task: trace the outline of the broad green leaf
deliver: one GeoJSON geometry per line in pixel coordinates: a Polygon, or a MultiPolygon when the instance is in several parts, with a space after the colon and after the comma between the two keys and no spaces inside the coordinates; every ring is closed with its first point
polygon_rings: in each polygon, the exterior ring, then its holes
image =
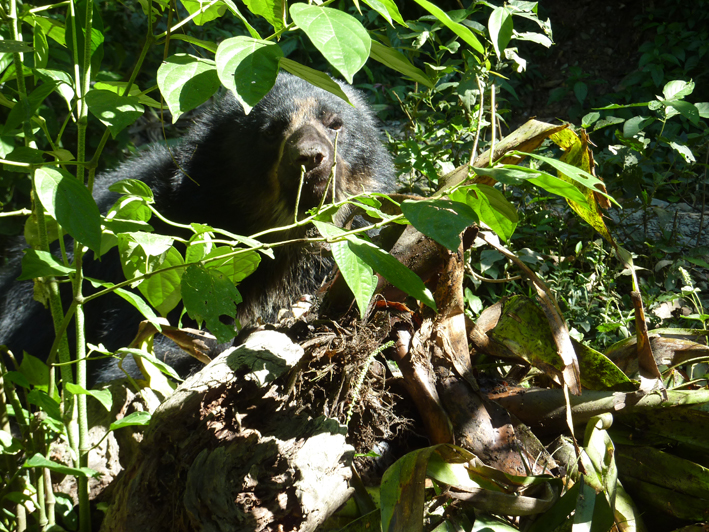
{"type": "Polygon", "coordinates": [[[279,46],[274,43],[240,36],[225,40],[220,44],[215,57],[218,74],[222,84],[231,91],[242,105],[246,114],[270,91],[275,83],[278,72],[278,63],[283,54],[279,46]]]}
{"type": "Polygon", "coordinates": [[[128,355],[131,355],[140,369],[151,388],[158,391],[165,397],[169,397],[175,389],[175,385],[166,379],[165,375],[178,381],[182,380],[172,367],[150,353],[144,349],[126,348],[117,350],[116,353],[124,358],[128,355]]]}
{"type": "Polygon", "coordinates": [[[64,383],[64,385],[69,392],[76,395],[88,395],[95,398],[108,412],[110,412],[113,404],[113,400],[111,391],[107,389],[101,390],[87,390],[73,383],[64,383]]]}
{"type": "Polygon", "coordinates": [[[220,17],[225,13],[227,8],[224,3],[218,2],[212,4],[211,0],[180,0],[183,5],[190,15],[198,13],[192,20],[196,25],[200,26],[205,24],[220,17]]]}
{"type": "Polygon", "coordinates": [[[673,80],[666,84],[663,89],[663,95],[665,100],[680,100],[692,93],[695,87],[693,80],[688,82],[680,80],[673,80]]]}
{"type": "MultiPolygon", "coordinates": [[[[123,271],[128,280],[160,269],[184,264],[182,257],[178,251],[172,245],[172,238],[166,236],[147,233],[122,233],[117,236],[123,271]]],[[[180,299],[180,278],[183,272],[182,268],[174,268],[159,273],[141,281],[138,287],[140,291],[161,315],[165,315],[176,306],[180,299]]]]}
{"type": "Polygon", "coordinates": [[[406,200],[401,205],[402,211],[411,224],[422,233],[435,240],[453,252],[457,251],[461,243],[460,234],[464,229],[478,221],[478,217],[472,209],[464,203],[449,200],[435,199],[416,201],[406,200]]]}
{"type": "Polygon", "coordinates": [[[484,49],[482,45],[479,41],[467,27],[450,19],[450,17],[442,10],[434,4],[426,0],[414,0],[422,7],[432,14],[442,23],[462,39],[474,50],[481,54],[484,54],[484,49]]]}
{"type": "Polygon", "coordinates": [[[91,477],[96,477],[101,474],[89,468],[72,468],[49,460],[40,454],[38,453],[23,463],[23,468],[32,468],[36,467],[45,468],[60,474],[84,478],[91,477]]]}
{"type": "Polygon", "coordinates": [[[331,8],[314,6],[298,3],[290,6],[290,13],[295,23],[304,31],[311,41],[332,66],[336,68],[349,83],[353,83],[353,77],[365,63],[370,54],[371,40],[368,33],[357,19],[341,11],[331,8]]]}
{"type": "Polygon", "coordinates": [[[517,40],[527,41],[536,43],[546,47],[550,48],[553,42],[549,37],[545,35],[540,33],[528,32],[513,32],[513,38],[517,40]]]}
{"type": "Polygon", "coordinates": [[[158,70],[157,81],[160,90],[163,95],[172,115],[172,120],[174,124],[182,114],[195,108],[205,102],[216,92],[220,85],[215,62],[210,60],[196,57],[186,54],[175,54],[162,63],[158,70]]]}
{"type": "MultiPolygon", "coordinates": [[[[360,316],[364,320],[366,311],[377,286],[377,278],[373,273],[372,268],[351,251],[347,241],[332,243],[332,253],[340,271],[355,297],[360,311],[360,316]]],[[[322,235],[329,238],[334,238],[346,233],[342,229],[322,222],[315,221],[314,223],[322,235]]]]}
{"type": "Polygon", "coordinates": [[[363,2],[379,13],[383,17],[393,26],[392,20],[405,27],[408,27],[400,13],[397,6],[393,0],[363,0],[363,2]]]}
{"type": "MultiPolygon", "coordinates": [[[[178,40],[186,42],[205,49],[214,54],[216,53],[218,47],[216,43],[209,41],[198,39],[190,35],[181,34],[177,33],[173,33],[170,38],[172,42],[172,40],[178,40]]],[[[257,35],[253,37],[258,38],[257,35]]]]}
{"type": "Polygon", "coordinates": [[[59,403],[57,400],[51,398],[48,393],[36,387],[30,391],[27,396],[27,402],[38,407],[48,415],[52,419],[61,423],[62,419],[59,403]]]}
{"type": "Polygon", "coordinates": [[[668,142],[669,145],[684,158],[685,162],[692,164],[696,162],[696,160],[691,150],[685,145],[680,144],[676,142],[668,142]]]}
{"type": "Polygon", "coordinates": [[[218,343],[225,343],[236,335],[235,326],[226,324],[221,320],[225,317],[233,320],[236,316],[236,305],[242,302],[242,298],[234,284],[220,272],[193,265],[188,267],[182,279],[182,295],[186,310],[190,317],[199,323],[205,321],[210,332],[216,336],[218,343]]]}
{"type": "Polygon", "coordinates": [[[51,80],[56,81],[58,84],[56,90],[66,102],[69,109],[72,109],[72,104],[75,94],[73,86],[73,81],[69,74],[60,70],[41,68],[35,69],[35,70],[38,77],[46,81],[51,80]]]}
{"type": "Polygon", "coordinates": [[[585,100],[588,93],[588,87],[586,83],[582,81],[577,81],[574,85],[573,89],[576,97],[579,103],[583,104],[585,100]]]}
{"type": "Polygon", "coordinates": [[[700,117],[703,118],[709,118],[709,102],[699,102],[694,104],[698,111],[700,117]]]}
{"type": "Polygon", "coordinates": [[[669,108],[673,109],[678,112],[687,119],[695,125],[697,125],[699,121],[699,110],[691,103],[680,100],[675,100],[669,101],[665,100],[665,101],[660,102],[669,108]]]}
{"type": "Polygon", "coordinates": [[[109,187],[109,191],[128,196],[136,196],[144,199],[149,204],[154,204],[154,197],[152,189],[147,184],[142,181],[134,179],[124,179],[113,183],[109,187]]]}
{"type": "Polygon", "coordinates": [[[129,91],[127,95],[125,93],[128,86],[128,82],[116,81],[101,81],[94,84],[93,88],[97,90],[106,90],[124,97],[124,95],[134,97],[138,99],[138,103],[157,109],[161,108],[161,103],[143,93],[142,93],[139,87],[134,83],[131,84],[129,91]]]}
{"type": "Polygon", "coordinates": [[[424,532],[423,524],[424,490],[428,461],[436,447],[429,447],[406,454],[387,469],[382,478],[381,485],[381,532],[424,532]]]}
{"type": "Polygon", "coordinates": [[[26,280],[40,277],[63,276],[75,272],[74,268],[65,266],[62,262],[55,258],[51,253],[32,249],[27,249],[22,259],[22,273],[16,280],[26,280]]]}
{"type": "Polygon", "coordinates": [[[139,102],[137,97],[129,96],[123,97],[111,91],[91,89],[86,96],[86,101],[90,112],[104,124],[107,126],[113,138],[125,128],[136,121],[144,112],[144,108],[139,102]]]}
{"type": "MultiPolygon", "coordinates": [[[[141,293],[147,298],[150,303],[162,316],[166,316],[171,310],[175,308],[181,299],[180,288],[180,282],[183,272],[183,268],[176,268],[156,274],[143,281],[138,287],[141,293]]],[[[160,268],[165,268],[185,264],[182,255],[172,246],[168,251],[160,268]]]]}
{"type": "Polygon", "coordinates": [[[58,20],[51,18],[43,17],[32,14],[28,14],[23,17],[23,20],[35,26],[39,26],[44,34],[54,40],[62,46],[66,48],[65,33],[65,29],[63,24],[58,20]]]}
{"type": "Polygon", "coordinates": [[[58,84],[56,81],[51,80],[43,83],[33,90],[28,97],[29,109],[30,115],[26,117],[23,105],[14,105],[6,119],[3,129],[3,133],[8,135],[24,121],[30,119],[48,96],[56,89],[58,84]]]}
{"type": "Polygon", "coordinates": [[[623,129],[623,136],[629,138],[633,137],[641,131],[648,125],[656,120],[652,117],[636,116],[624,122],[623,129]]]}
{"type": "Polygon", "coordinates": [[[340,85],[326,74],[322,72],[306,66],[284,57],[279,60],[280,67],[292,74],[301,78],[315,86],[327,91],[339,97],[348,103],[352,104],[340,85]]]}
{"type": "Polygon", "coordinates": [[[504,57],[503,53],[512,38],[513,30],[513,23],[512,16],[508,9],[504,7],[499,7],[494,10],[490,16],[488,23],[489,34],[499,60],[502,60],[504,57]]]}
{"type": "Polygon", "coordinates": [[[604,187],[603,183],[600,179],[581,169],[569,164],[553,158],[545,157],[540,155],[521,152],[513,152],[516,154],[531,157],[544,162],[550,165],[563,174],[573,180],[597,193],[602,195],[609,199],[612,203],[618,204],[616,200],[608,194],[602,191],[604,187]]]}
{"type": "Polygon", "coordinates": [[[222,259],[211,261],[208,259],[213,259],[232,252],[233,250],[229,247],[219,247],[210,251],[203,259],[205,262],[205,269],[218,271],[224,275],[235,285],[253,273],[257,268],[260,263],[261,259],[260,255],[255,251],[251,251],[222,259]]]}
{"type": "Polygon", "coordinates": [[[12,437],[10,433],[4,430],[0,430],[0,454],[14,454],[22,450],[23,446],[18,439],[12,437]]]}
{"type": "Polygon", "coordinates": [[[465,203],[473,209],[481,221],[491,228],[501,239],[507,242],[514,232],[518,221],[517,213],[513,205],[509,203],[499,190],[486,185],[478,185],[464,189],[459,189],[450,195],[450,199],[457,202],[465,203]]]}
{"type": "MultiPolygon", "coordinates": [[[[161,327],[158,317],[146,302],[137,294],[122,288],[117,288],[113,292],[128,302],[133,306],[149,321],[160,331],[161,327]]],[[[111,288],[115,286],[113,283],[105,282],[89,278],[86,278],[94,287],[111,288]]]]}
{"type": "Polygon", "coordinates": [[[384,45],[375,40],[371,42],[370,56],[375,60],[430,88],[434,88],[435,84],[423,71],[416,67],[402,54],[393,48],[384,45]]]}
{"type": "Polygon", "coordinates": [[[36,187],[38,196],[43,206],[53,219],[57,221],[68,234],[98,254],[101,242],[101,222],[99,210],[87,188],[74,177],[56,169],[44,167],[37,170],[35,176],[36,187]]]}
{"type": "Polygon", "coordinates": [[[621,123],[625,121],[625,119],[618,117],[608,116],[596,122],[596,123],[593,129],[594,132],[605,127],[621,123]]]}
{"type": "Polygon", "coordinates": [[[142,411],[136,411],[110,424],[109,431],[113,431],[128,426],[148,426],[152,416],[150,412],[142,411]]]}
{"type": "Polygon", "coordinates": [[[365,241],[354,237],[348,237],[348,243],[350,248],[356,255],[380,274],[390,283],[433,309],[437,310],[435,302],[432,295],[418,276],[404,266],[392,256],[376,246],[365,241]]]}
{"type": "Polygon", "coordinates": [[[20,364],[19,371],[27,380],[32,386],[41,386],[46,387],[49,382],[49,368],[45,362],[29,354],[25,353],[20,364]]]}
{"type": "Polygon", "coordinates": [[[275,31],[279,32],[285,29],[283,17],[285,10],[286,0],[244,0],[244,3],[251,12],[264,18],[268,23],[272,25],[275,31]]]}

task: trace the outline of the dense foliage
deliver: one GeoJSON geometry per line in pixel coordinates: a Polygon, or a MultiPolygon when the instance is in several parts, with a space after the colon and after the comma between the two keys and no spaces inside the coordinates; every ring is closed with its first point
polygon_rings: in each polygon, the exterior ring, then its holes
{"type": "MultiPolygon", "coordinates": [[[[111,393],[87,386],[86,361],[92,357],[141,357],[148,384],[131,382],[136,389],[150,385],[167,397],[176,385],[152,371],[178,376],[145,348],[112,352],[86,343],[82,331],[84,303],[117,292],[160,329],[160,319],[180,304],[224,343],[237,335],[209,308],[228,308],[233,319],[240,300],[237,285],[258,267],[260,256],[276,244],[200,224],[176,225],[155,210],[151,190],[138,180],[125,180],[113,188],[122,196],[108,212],[100,212],[91,195],[96,173],[154,142],[174,143],[197,108],[225,91],[231,91],[247,111],[271,89],[280,68],[347,99],[328,73],[366,90],[389,125],[390,147],[400,171],[400,190],[423,197],[398,203],[381,195],[361,195],[315,209],[284,229],[314,224],[320,235],[309,241],[327,241],[364,319],[376,287],[376,273],[429,308],[437,307],[429,286],[368,238],[367,230],[408,223],[450,251],[459,251],[461,230],[476,223],[486,235],[467,250],[466,312],[471,319],[505,295],[541,293],[513,276],[522,261],[554,291],[573,338],[600,350],[637,333],[631,292],[641,293],[648,312],[669,306],[676,312],[664,320],[647,312],[652,325],[706,329],[706,247],[701,224],[694,242],[678,241],[675,228],[663,226],[661,238],[629,238],[625,251],[607,228],[600,211],[617,199],[642,210],[645,229],[658,208],[684,201],[703,208],[706,183],[709,103],[691,103],[703,75],[702,60],[709,49],[709,34],[688,17],[665,23],[661,14],[649,13],[637,23],[658,35],[640,46],[639,64],[620,92],[596,97],[587,76],[576,68],[552,98],[574,97],[581,123],[560,131],[551,127],[536,136],[520,127],[523,140],[499,153],[501,123],[512,120],[521,74],[527,69],[526,44],[546,49],[553,44],[551,22],[540,19],[537,3],[513,0],[503,6],[481,1],[457,10],[418,0],[403,13],[392,0],[311,3],[160,0],[113,2],[78,0],[41,5],[5,0],[0,13],[0,102],[4,124],[0,140],[1,233],[8,238],[23,232],[29,246],[22,261],[22,279],[37,279],[36,288],[53,315],[57,340],[43,359],[5,352],[0,395],[2,474],[0,530],[40,530],[59,525],[70,530],[90,530],[87,397],[94,397],[110,411],[111,393]],[[99,257],[118,245],[127,280],[117,285],[91,279],[96,289],[87,297],[82,258],[90,252],[99,257]],[[333,223],[338,208],[350,204],[366,212],[371,225],[347,231],[333,223]],[[78,477],[78,505],[64,494],[52,495],[52,473],[78,477]],[[151,216],[192,233],[190,239],[150,232],[151,216]],[[69,443],[72,464],[61,464],[52,458],[49,445],[58,439],[69,443]],[[218,286],[201,308],[189,292],[203,283],[218,286]],[[70,282],[75,299],[63,309],[57,285],[70,282]],[[68,347],[66,329],[77,325],[76,346],[68,347]],[[586,131],[598,145],[594,166],[586,131]],[[522,260],[511,263],[507,247],[522,260]],[[50,253],[52,241],[59,241],[58,253],[50,253]]],[[[613,446],[606,419],[596,419],[586,432],[582,462],[586,473],[569,472],[570,484],[542,476],[518,478],[477,466],[470,481],[462,464],[475,460],[468,451],[433,446],[405,456],[387,471],[382,482],[381,530],[396,530],[400,499],[407,489],[406,469],[433,480],[436,485],[491,486],[511,494],[528,485],[547,485],[559,500],[530,529],[551,530],[566,523],[594,522],[598,530],[635,513],[623,506],[630,499],[616,491],[615,463],[599,466],[597,454],[613,446]]],[[[666,387],[707,388],[705,353],[680,372],[671,366],[660,378],[666,387]]],[[[452,510],[427,519],[443,529],[472,529],[470,514],[458,515],[452,510]]],[[[510,365],[481,360],[480,374],[491,378],[510,377],[510,365]]],[[[510,530],[512,524],[474,513],[475,529],[510,530]]],[[[149,413],[116,420],[110,430],[150,423],[149,413]]],[[[530,367],[543,364],[526,359],[520,383],[545,382],[530,367]]],[[[597,384],[603,390],[631,382],[624,376],[597,384]]],[[[573,389],[581,384],[564,378],[556,382],[573,389]]],[[[615,218],[617,232],[629,222],[615,218]]]]}

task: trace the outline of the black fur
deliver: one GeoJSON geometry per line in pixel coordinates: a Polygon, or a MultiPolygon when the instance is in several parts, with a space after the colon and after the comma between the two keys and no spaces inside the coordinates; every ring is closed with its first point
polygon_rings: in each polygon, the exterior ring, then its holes
{"type": "MultiPolygon", "coordinates": [[[[106,212],[118,197],[107,189],[112,183],[125,178],[140,179],[151,187],[155,195],[157,209],[169,219],[182,223],[200,222],[246,236],[293,222],[301,164],[307,168],[300,204],[301,214],[319,203],[332,166],[334,138],[338,131],[336,197],[340,199],[349,194],[390,188],[394,179],[393,163],[380,141],[374,118],[360,94],[346,84],[341,85],[355,106],[292,75],[281,73],[272,91],[247,115],[232,95],[225,96],[199,119],[172,154],[162,145],[97,178],[94,195],[101,211],[106,212]]],[[[237,316],[243,324],[273,320],[278,309],[286,307],[303,293],[312,293],[329,268],[329,262],[320,259],[317,250],[292,246],[275,249],[275,261],[263,256],[259,269],[238,286],[244,300],[237,308],[237,316]]],[[[14,282],[19,273],[20,252],[17,252],[0,274],[0,342],[19,354],[22,350],[45,359],[54,336],[49,311],[32,299],[32,282],[14,282]]],[[[110,351],[126,346],[133,338],[140,315],[119,297],[103,297],[87,305],[87,340],[92,343],[103,343],[110,351]]],[[[123,280],[115,249],[100,261],[87,261],[85,275],[115,282],[123,280]]],[[[178,367],[191,359],[163,338],[157,344],[157,351],[178,367]]],[[[304,236],[301,230],[269,237],[278,240],[304,236]]],[[[102,368],[99,380],[117,376],[116,372],[102,368]]]]}

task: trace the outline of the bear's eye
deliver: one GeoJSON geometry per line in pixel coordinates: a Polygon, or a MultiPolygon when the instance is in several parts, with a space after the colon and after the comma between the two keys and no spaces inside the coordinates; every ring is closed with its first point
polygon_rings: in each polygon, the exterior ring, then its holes
{"type": "Polygon", "coordinates": [[[264,140],[270,143],[274,143],[280,140],[281,134],[281,127],[277,124],[272,124],[262,130],[262,136],[264,140]]]}
{"type": "Polygon", "coordinates": [[[327,126],[330,130],[334,131],[338,131],[342,128],[343,124],[343,120],[338,117],[333,117],[329,122],[327,126]]]}

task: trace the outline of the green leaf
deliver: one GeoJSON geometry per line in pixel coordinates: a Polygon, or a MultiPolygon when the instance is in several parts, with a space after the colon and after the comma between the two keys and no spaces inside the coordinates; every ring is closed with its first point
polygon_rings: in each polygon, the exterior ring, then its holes
{"type": "Polygon", "coordinates": [[[685,162],[692,164],[696,162],[696,160],[691,150],[687,146],[671,141],[667,143],[684,158],[685,162]]]}
{"type": "Polygon", "coordinates": [[[370,54],[371,40],[368,33],[357,19],[346,13],[332,8],[312,6],[300,3],[290,6],[290,14],[296,24],[304,31],[311,41],[332,66],[336,68],[349,83],[353,83],[353,77],[365,63],[370,54]]]}
{"type": "Polygon", "coordinates": [[[376,246],[363,240],[350,236],[347,241],[351,251],[385,278],[389,283],[422,302],[434,310],[438,310],[432,295],[418,276],[404,266],[392,256],[376,246]]]}
{"type": "Polygon", "coordinates": [[[435,84],[423,71],[416,67],[402,54],[393,48],[384,45],[374,40],[371,43],[370,55],[373,59],[422,84],[430,88],[434,88],[435,84]]]}
{"type": "Polygon", "coordinates": [[[98,208],[88,189],[75,178],[62,171],[47,167],[36,170],[35,179],[38,197],[46,211],[61,225],[64,230],[74,238],[98,254],[101,243],[101,220],[98,208]]]}
{"type": "Polygon", "coordinates": [[[405,27],[408,27],[400,13],[397,6],[393,0],[363,0],[364,3],[369,6],[377,12],[389,22],[393,27],[392,20],[405,27]]]}
{"type": "Polygon", "coordinates": [[[699,121],[699,110],[691,103],[679,100],[668,101],[666,100],[661,102],[662,104],[675,110],[690,121],[692,124],[697,125],[699,121]]]}
{"type": "MultiPolygon", "coordinates": [[[[375,291],[378,279],[374,274],[372,268],[351,251],[347,241],[332,243],[332,250],[333,256],[344,279],[354,295],[360,311],[360,315],[363,320],[370,301],[375,291]]],[[[317,221],[313,221],[319,232],[327,238],[334,238],[343,235],[345,231],[332,225],[317,221]]]]}
{"type": "Polygon", "coordinates": [[[587,172],[574,166],[559,160],[535,154],[531,154],[522,152],[513,152],[520,155],[531,157],[544,162],[550,165],[567,177],[592,190],[596,193],[601,194],[617,205],[617,201],[611,196],[601,190],[605,188],[601,180],[587,172]]]}
{"type": "Polygon", "coordinates": [[[460,234],[464,229],[478,221],[478,217],[472,209],[464,203],[448,200],[434,199],[416,201],[406,200],[401,205],[402,211],[411,224],[422,233],[435,240],[450,250],[456,252],[461,243],[460,234]]]}
{"type": "Polygon", "coordinates": [[[301,78],[315,86],[327,91],[339,97],[349,104],[352,104],[340,85],[324,73],[306,66],[284,57],[279,60],[280,67],[292,74],[301,78]]]}
{"type": "Polygon", "coordinates": [[[43,411],[52,419],[61,423],[62,419],[59,402],[51,398],[48,393],[38,388],[34,388],[28,393],[27,398],[28,403],[37,406],[43,411]]]}
{"type": "Polygon", "coordinates": [[[144,108],[139,102],[138,97],[128,96],[121,96],[111,91],[91,89],[86,96],[86,101],[90,112],[100,120],[103,124],[107,126],[113,138],[125,128],[136,121],[144,112],[144,108]]]}
{"type": "MultiPolygon", "coordinates": [[[[143,281],[138,287],[141,293],[147,298],[150,303],[162,316],[166,316],[171,310],[175,308],[180,301],[181,297],[180,290],[180,282],[183,272],[182,268],[177,268],[166,271],[163,271],[143,281]]],[[[162,268],[177,266],[184,264],[182,256],[177,249],[171,247],[165,256],[164,260],[161,264],[162,268]]]]}
{"type": "Polygon", "coordinates": [[[186,54],[176,54],[167,58],[158,69],[157,82],[172,115],[172,120],[174,124],[182,114],[195,108],[205,102],[216,92],[220,85],[215,62],[210,60],[196,57],[186,54]]]}
{"type": "Polygon", "coordinates": [[[285,29],[283,18],[285,0],[244,0],[244,3],[251,12],[262,17],[271,24],[276,32],[279,32],[285,29]]]}
{"type": "Polygon", "coordinates": [[[0,53],[23,53],[32,52],[33,48],[31,44],[27,42],[23,41],[13,40],[2,40],[0,43],[0,53]]]}
{"type": "Polygon", "coordinates": [[[434,4],[426,0],[415,0],[416,2],[434,16],[442,23],[462,39],[474,50],[481,54],[484,54],[484,49],[482,45],[479,41],[467,27],[450,19],[450,17],[442,10],[434,4]]]}
{"type": "Polygon", "coordinates": [[[284,55],[276,43],[240,36],[225,40],[220,44],[215,57],[218,75],[223,85],[231,91],[242,105],[247,114],[270,90],[274,86],[278,71],[278,60],[284,55]]]}
{"type": "Polygon", "coordinates": [[[481,221],[491,228],[501,239],[507,242],[513,234],[518,222],[518,216],[515,208],[502,194],[498,189],[485,185],[474,185],[476,186],[459,189],[449,196],[451,200],[467,204],[473,209],[481,221]]]}
{"type": "MultiPolygon", "coordinates": [[[[97,90],[106,90],[114,93],[120,96],[124,96],[127,88],[128,88],[128,82],[116,81],[101,81],[94,84],[93,88],[97,90]]],[[[138,98],[138,103],[157,109],[161,108],[161,103],[143,93],[135,83],[132,83],[127,96],[138,98]]]]}
{"type": "MultiPolygon", "coordinates": [[[[147,233],[122,233],[117,236],[123,271],[127,279],[132,279],[141,275],[157,271],[161,268],[178,266],[185,263],[180,254],[172,245],[173,239],[166,236],[147,233]]],[[[141,281],[138,287],[140,291],[161,315],[165,315],[179,303],[180,297],[180,279],[183,272],[182,268],[176,268],[161,272],[141,281]]]]}
{"type": "Polygon", "coordinates": [[[574,93],[579,103],[583,104],[587,96],[588,92],[588,87],[586,83],[582,81],[577,81],[574,85],[574,93]]]}
{"type": "Polygon", "coordinates": [[[75,269],[70,267],[65,266],[49,252],[40,251],[32,249],[27,249],[22,259],[22,273],[16,280],[26,280],[41,277],[61,276],[66,275],[75,271],[75,269]]]}
{"type": "Polygon", "coordinates": [[[205,269],[218,271],[224,275],[235,285],[253,273],[260,264],[261,258],[258,252],[254,251],[250,251],[222,259],[218,259],[213,261],[208,260],[235,251],[229,247],[217,247],[209,252],[203,257],[205,269]]]}
{"type": "Polygon", "coordinates": [[[59,20],[38,16],[34,14],[29,14],[22,17],[22,20],[36,26],[40,27],[43,33],[54,40],[63,47],[66,47],[65,34],[65,27],[59,20]]]}
{"type": "Polygon", "coordinates": [[[136,411],[110,424],[109,431],[113,431],[128,426],[148,426],[152,416],[150,412],[142,411],[136,411]]]}
{"type": "Polygon", "coordinates": [[[109,412],[111,411],[113,400],[110,390],[105,389],[103,390],[88,390],[76,384],[68,382],[69,383],[63,383],[67,390],[73,394],[78,395],[88,395],[95,398],[109,412]]]}
{"type": "Polygon", "coordinates": [[[73,87],[73,81],[69,74],[63,71],[43,68],[36,68],[35,71],[37,76],[44,81],[56,81],[58,84],[56,88],[57,92],[60,94],[67,104],[68,108],[72,109],[72,104],[75,94],[73,87]]]}
{"type": "Polygon", "coordinates": [[[19,369],[19,372],[27,379],[28,383],[34,386],[39,386],[46,387],[49,383],[49,368],[45,362],[27,353],[24,353],[19,369]]]}
{"type": "Polygon", "coordinates": [[[692,93],[695,87],[693,80],[688,82],[680,80],[675,80],[668,82],[663,89],[664,100],[680,100],[692,93]]]}
{"type": "Polygon", "coordinates": [[[37,467],[46,468],[57,473],[78,477],[86,478],[89,477],[96,477],[101,474],[89,468],[72,468],[49,460],[40,454],[37,453],[23,464],[22,468],[30,468],[37,467]]]}
{"type": "Polygon", "coordinates": [[[641,131],[648,125],[656,120],[652,117],[636,116],[628,120],[627,120],[623,126],[623,136],[627,138],[631,138],[638,134],[641,131]]]}
{"type": "MultiPolygon", "coordinates": [[[[131,354],[134,358],[136,357],[144,359],[157,368],[164,374],[169,376],[176,380],[180,381],[182,380],[172,367],[167,364],[146,351],[141,349],[129,348],[122,348],[117,351],[116,354],[124,356],[131,354]]],[[[171,389],[167,394],[171,393],[171,389]]]]}
{"type": "Polygon", "coordinates": [[[185,307],[190,317],[199,323],[206,321],[208,329],[214,334],[219,343],[224,343],[236,336],[236,331],[233,325],[228,325],[222,322],[223,317],[234,319],[236,315],[236,305],[241,302],[242,298],[234,284],[220,272],[193,265],[188,267],[182,279],[182,295],[185,307]]]}
{"type": "MultiPolygon", "coordinates": [[[[134,179],[125,179],[112,183],[109,187],[109,191],[120,194],[130,196],[136,196],[144,199],[149,204],[154,204],[154,197],[152,189],[147,184],[142,181],[134,179]]],[[[146,219],[142,221],[148,221],[146,219]]]]}
{"type": "Polygon", "coordinates": [[[694,104],[698,111],[700,117],[703,118],[709,118],[709,102],[699,102],[694,104]]]}
{"type": "MultiPolygon", "coordinates": [[[[149,321],[155,326],[158,331],[161,331],[161,326],[158,317],[146,302],[137,294],[122,288],[117,288],[113,292],[128,302],[134,307],[149,321]]],[[[96,288],[100,287],[107,288],[111,288],[115,286],[113,283],[100,281],[89,278],[85,278],[96,288]]]]}
{"type": "Polygon", "coordinates": [[[217,2],[210,6],[211,0],[180,0],[183,5],[190,15],[199,12],[201,12],[191,20],[197,25],[201,26],[222,16],[226,12],[227,6],[220,2],[217,2]]]}
{"type": "Polygon", "coordinates": [[[491,13],[488,23],[488,27],[491,40],[495,49],[496,54],[500,60],[504,60],[504,51],[512,38],[513,30],[513,22],[511,13],[504,7],[498,7],[491,13]]]}
{"type": "Polygon", "coordinates": [[[9,114],[3,128],[3,133],[7,135],[11,134],[14,129],[20,126],[23,121],[30,120],[43,102],[58,86],[57,82],[51,80],[41,84],[36,88],[32,92],[28,97],[29,108],[29,117],[25,113],[24,105],[14,105],[9,114]]]}
{"type": "Polygon", "coordinates": [[[596,112],[592,112],[585,115],[582,119],[582,128],[588,129],[592,125],[598,121],[600,117],[600,113],[596,112]]]}

